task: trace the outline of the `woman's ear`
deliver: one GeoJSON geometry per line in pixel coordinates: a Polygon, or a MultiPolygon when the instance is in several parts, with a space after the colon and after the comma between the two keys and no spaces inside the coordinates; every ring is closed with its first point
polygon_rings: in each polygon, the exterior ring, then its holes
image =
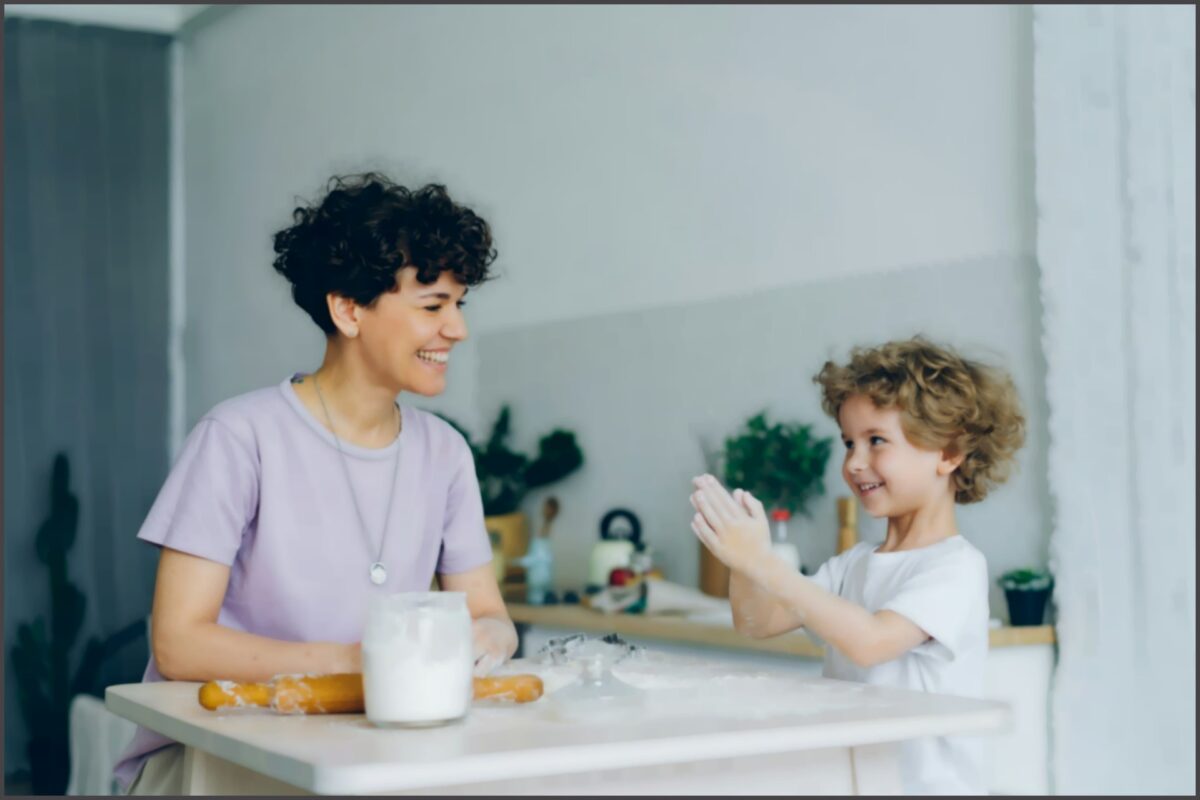
{"type": "Polygon", "coordinates": [[[352,339],[357,337],[359,332],[359,318],[362,308],[353,300],[337,293],[330,292],[326,296],[328,310],[332,321],[342,335],[352,339]]]}

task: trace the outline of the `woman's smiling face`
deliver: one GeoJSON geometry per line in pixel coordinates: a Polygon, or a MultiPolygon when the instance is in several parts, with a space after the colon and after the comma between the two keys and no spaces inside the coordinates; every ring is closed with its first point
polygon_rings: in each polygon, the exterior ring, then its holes
{"type": "Polygon", "coordinates": [[[919,509],[935,498],[938,492],[949,490],[948,472],[944,471],[945,460],[941,451],[917,447],[905,436],[901,423],[901,411],[896,408],[878,408],[870,398],[863,395],[852,395],[840,406],[839,419],[845,451],[842,474],[847,484],[861,500],[866,511],[874,517],[896,517],[919,509]]]}
{"type": "Polygon", "coordinates": [[[467,289],[450,271],[443,271],[436,282],[424,285],[417,280],[415,267],[405,267],[398,272],[398,290],[381,294],[371,307],[362,309],[358,329],[365,361],[374,372],[401,390],[431,397],[440,394],[446,389],[446,374],[451,348],[469,337],[462,308],[467,289]]]}

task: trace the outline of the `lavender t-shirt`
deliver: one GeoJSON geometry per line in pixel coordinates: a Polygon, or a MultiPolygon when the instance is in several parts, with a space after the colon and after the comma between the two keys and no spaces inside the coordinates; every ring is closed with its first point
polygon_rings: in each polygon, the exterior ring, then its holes
{"type": "MultiPolygon", "coordinates": [[[[139,539],[230,566],[229,582],[217,621],[226,627],[280,640],[354,642],[361,640],[368,598],[374,592],[426,591],[434,574],[460,573],[490,563],[492,554],[483,519],[482,504],[470,449],[461,435],[436,415],[403,406],[401,434],[385,448],[369,449],[342,442],[345,466],[333,436],[301,403],[288,378],[277,386],[251,392],[219,404],[201,419],[190,435],[138,534],[139,539]],[[372,585],[368,572],[379,551],[389,491],[395,491],[381,559],[388,571],[383,586],[372,585]],[[360,525],[354,497],[367,526],[360,525]]],[[[114,770],[118,781],[126,790],[149,754],[173,741],[141,727],[114,770]]],[[[143,681],[164,680],[151,657],[143,681]]]]}

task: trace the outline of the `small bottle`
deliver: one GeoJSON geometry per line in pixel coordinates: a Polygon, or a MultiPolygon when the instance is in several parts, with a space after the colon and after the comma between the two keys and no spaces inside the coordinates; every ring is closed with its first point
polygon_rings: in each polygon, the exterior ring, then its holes
{"type": "Polygon", "coordinates": [[[526,602],[530,605],[544,605],[546,594],[552,589],[553,556],[548,539],[544,537],[537,537],[530,542],[528,553],[514,562],[526,569],[526,602]]]}
{"type": "Polygon", "coordinates": [[[855,499],[851,497],[839,497],[837,501],[839,524],[836,553],[839,554],[853,547],[857,542],[858,537],[856,524],[857,508],[855,499]]]}
{"type": "Polygon", "coordinates": [[[799,551],[795,544],[788,540],[787,523],[790,518],[791,514],[787,509],[780,508],[771,511],[772,527],[772,550],[795,570],[799,571],[801,567],[799,551]]]}

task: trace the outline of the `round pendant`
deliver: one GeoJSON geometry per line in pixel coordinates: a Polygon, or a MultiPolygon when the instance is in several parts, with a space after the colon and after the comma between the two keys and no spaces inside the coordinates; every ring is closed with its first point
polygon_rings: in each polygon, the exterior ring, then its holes
{"type": "Polygon", "coordinates": [[[387,579],[387,574],[386,569],[381,562],[376,562],[370,566],[370,579],[374,585],[382,585],[387,579]]]}

